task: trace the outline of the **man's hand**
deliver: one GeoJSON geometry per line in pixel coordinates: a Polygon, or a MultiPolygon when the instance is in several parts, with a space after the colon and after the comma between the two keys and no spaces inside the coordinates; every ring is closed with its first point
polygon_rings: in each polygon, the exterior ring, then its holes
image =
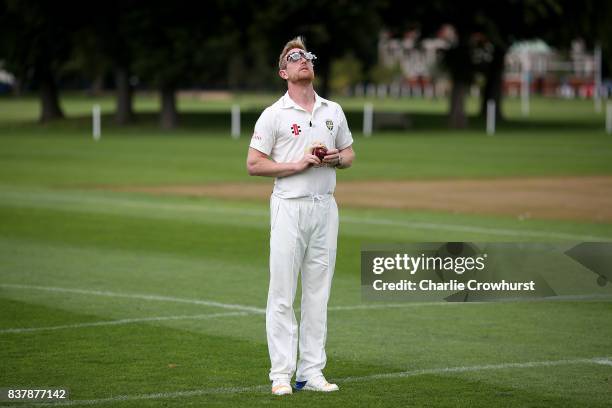
{"type": "Polygon", "coordinates": [[[307,169],[312,166],[320,166],[321,164],[321,160],[316,156],[312,154],[306,153],[296,164],[296,172],[301,172],[307,169]]]}
{"type": "Polygon", "coordinates": [[[354,158],[354,154],[351,145],[340,152],[336,149],[329,149],[322,162],[318,157],[310,153],[306,153],[298,162],[284,163],[277,163],[273,161],[265,154],[255,149],[250,147],[247,159],[247,170],[249,175],[254,176],[285,177],[302,172],[311,167],[316,167],[327,166],[341,168],[346,168],[350,167],[354,158]],[[339,167],[339,157],[342,153],[342,160],[339,167]]]}
{"type": "Polygon", "coordinates": [[[337,165],[339,161],[339,155],[340,153],[338,149],[330,149],[327,151],[327,155],[323,158],[323,164],[325,164],[330,167],[333,167],[337,165]]]}

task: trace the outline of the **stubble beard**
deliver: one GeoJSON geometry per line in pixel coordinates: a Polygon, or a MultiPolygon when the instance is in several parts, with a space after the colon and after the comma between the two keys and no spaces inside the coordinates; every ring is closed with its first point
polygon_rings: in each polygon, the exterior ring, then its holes
{"type": "Polygon", "coordinates": [[[311,70],[304,71],[303,72],[301,68],[294,77],[290,78],[289,77],[290,82],[297,84],[301,84],[302,85],[312,83],[314,79],[314,74],[311,70]]]}

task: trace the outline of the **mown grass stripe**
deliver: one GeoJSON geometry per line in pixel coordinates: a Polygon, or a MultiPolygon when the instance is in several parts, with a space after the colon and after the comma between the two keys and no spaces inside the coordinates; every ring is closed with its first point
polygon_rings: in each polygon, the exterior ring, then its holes
{"type": "MultiPolygon", "coordinates": [[[[592,358],[586,358],[508,363],[468,366],[445,367],[404,371],[400,372],[384,373],[361,376],[332,379],[341,385],[345,383],[413,377],[427,375],[440,375],[493,370],[519,369],[581,364],[601,364],[601,361],[609,361],[610,357],[596,357],[592,358]]],[[[79,406],[98,405],[128,401],[187,398],[215,394],[259,393],[270,392],[270,385],[255,385],[242,387],[219,387],[182,391],[127,395],[120,395],[106,398],[83,400],[75,400],[52,403],[39,403],[28,405],[19,405],[13,407],[71,406],[79,406]]]]}
{"type": "MultiPolygon", "coordinates": [[[[0,192],[0,196],[11,198],[37,206],[41,206],[45,199],[49,202],[81,203],[96,204],[102,212],[108,205],[112,205],[129,208],[141,208],[155,210],[167,210],[181,212],[188,211],[249,216],[261,218],[269,215],[267,211],[261,210],[252,210],[244,208],[233,208],[214,206],[172,203],[156,203],[133,200],[127,200],[123,198],[111,199],[101,197],[89,198],[80,196],[74,197],[69,194],[46,193],[0,192]]],[[[342,216],[339,222],[358,225],[369,225],[408,228],[425,230],[473,233],[510,237],[525,237],[585,241],[611,241],[612,237],[606,236],[579,234],[573,233],[526,229],[512,229],[433,222],[406,221],[376,217],[364,217],[342,216]]]]}

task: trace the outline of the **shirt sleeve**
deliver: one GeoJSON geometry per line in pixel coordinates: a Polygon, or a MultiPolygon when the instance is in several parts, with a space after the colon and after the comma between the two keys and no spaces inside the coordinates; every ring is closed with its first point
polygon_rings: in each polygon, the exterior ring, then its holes
{"type": "Polygon", "coordinates": [[[270,109],[266,108],[262,113],[256,122],[254,132],[251,139],[250,146],[251,147],[265,154],[269,155],[271,152],[275,141],[276,135],[274,116],[270,109]]]}
{"type": "Polygon", "coordinates": [[[352,135],[350,130],[344,113],[341,107],[338,104],[338,113],[340,120],[338,127],[338,130],[335,143],[338,150],[345,149],[353,144],[353,140],[352,135]]]}

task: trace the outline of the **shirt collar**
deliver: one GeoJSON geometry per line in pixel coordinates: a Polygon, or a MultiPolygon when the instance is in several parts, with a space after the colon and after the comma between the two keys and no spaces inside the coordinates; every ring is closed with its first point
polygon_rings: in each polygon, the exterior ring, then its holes
{"type": "MultiPolygon", "coordinates": [[[[282,108],[294,108],[300,110],[305,110],[300,106],[296,103],[296,102],[292,100],[287,91],[281,99],[282,99],[282,108]]],[[[315,103],[313,107],[313,112],[319,106],[323,104],[327,104],[328,102],[327,100],[321,97],[315,92],[315,103]]]]}

